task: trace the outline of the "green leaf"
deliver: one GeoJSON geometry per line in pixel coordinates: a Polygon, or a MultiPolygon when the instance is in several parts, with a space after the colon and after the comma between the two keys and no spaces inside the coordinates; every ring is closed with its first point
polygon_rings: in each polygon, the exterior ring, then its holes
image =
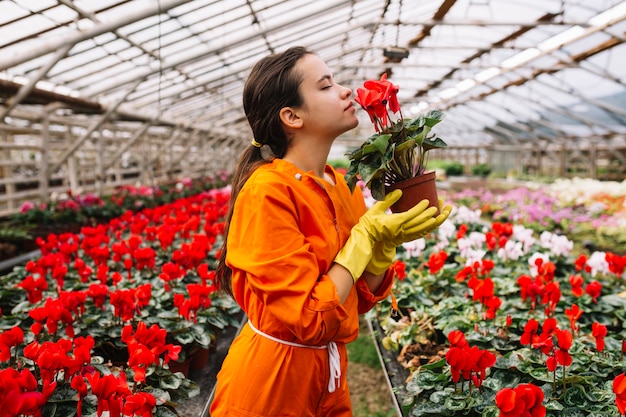
{"type": "Polygon", "coordinates": [[[458,396],[447,396],[445,399],[445,405],[447,409],[454,411],[459,411],[467,409],[471,409],[473,404],[473,399],[470,397],[461,398],[458,396]]]}
{"type": "Polygon", "coordinates": [[[155,417],[179,417],[179,415],[168,408],[163,406],[159,407],[157,407],[156,410],[155,417]]]}
{"type": "Polygon", "coordinates": [[[482,417],[498,417],[500,414],[500,410],[495,406],[488,406],[490,407],[485,407],[485,408],[482,413],[482,417]]]}
{"type": "Polygon", "coordinates": [[[437,148],[442,148],[447,147],[447,143],[440,138],[439,137],[436,137],[432,138],[425,138],[422,143],[422,146],[424,150],[424,152],[437,148]]]}
{"type": "Polygon", "coordinates": [[[432,393],[429,397],[430,401],[436,404],[441,404],[446,402],[446,401],[454,392],[453,388],[447,388],[445,389],[440,391],[436,391],[432,393]]]}
{"type": "Polygon", "coordinates": [[[3,316],[1,321],[0,322],[0,330],[8,330],[14,327],[19,326],[22,322],[22,320],[17,317],[11,316],[3,316]]]}
{"type": "Polygon", "coordinates": [[[575,406],[581,409],[586,409],[589,403],[587,396],[583,387],[579,385],[574,385],[567,388],[563,399],[566,405],[575,406]]]}
{"type": "Polygon", "coordinates": [[[160,378],[159,381],[159,386],[164,389],[169,390],[176,390],[180,387],[182,378],[170,373],[171,374],[160,378]]]}
{"type": "Polygon", "coordinates": [[[211,343],[211,339],[208,333],[204,332],[206,333],[193,333],[193,338],[195,342],[204,347],[208,347],[211,343]]]}
{"type": "Polygon", "coordinates": [[[194,334],[190,332],[182,332],[184,333],[179,333],[175,335],[175,337],[176,341],[180,343],[181,345],[185,345],[193,343],[194,339],[194,334]]]}
{"type": "Polygon", "coordinates": [[[169,392],[165,390],[159,388],[153,387],[149,387],[143,390],[147,392],[154,396],[157,402],[157,405],[160,405],[170,401],[171,398],[169,392]]]}
{"type": "Polygon", "coordinates": [[[422,370],[429,370],[442,369],[446,364],[446,359],[442,359],[428,364],[423,365],[419,368],[422,370]]]}

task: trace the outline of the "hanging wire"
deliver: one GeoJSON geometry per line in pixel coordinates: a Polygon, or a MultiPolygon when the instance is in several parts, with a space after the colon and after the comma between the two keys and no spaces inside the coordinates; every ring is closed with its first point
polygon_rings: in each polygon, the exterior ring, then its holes
{"type": "Polygon", "coordinates": [[[402,6],[402,0],[399,0],[397,17],[396,24],[396,38],[395,45],[398,46],[399,46],[400,26],[400,21],[402,6]]]}
{"type": "Polygon", "coordinates": [[[157,51],[156,55],[158,60],[158,68],[159,66],[158,74],[157,97],[157,118],[161,119],[160,118],[162,114],[162,91],[163,65],[161,51],[162,53],[162,34],[161,21],[162,17],[161,0],[157,0],[158,13],[157,32],[157,51]]]}

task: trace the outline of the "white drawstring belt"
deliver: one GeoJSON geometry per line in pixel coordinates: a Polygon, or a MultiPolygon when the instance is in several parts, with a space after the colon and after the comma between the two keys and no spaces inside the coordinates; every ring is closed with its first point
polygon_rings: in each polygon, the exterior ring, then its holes
{"type": "Polygon", "coordinates": [[[328,391],[332,393],[340,386],[341,369],[340,368],[340,357],[337,345],[334,341],[329,342],[329,344],[325,346],[312,346],[286,341],[267,334],[257,329],[248,320],[248,324],[253,331],[262,336],[275,342],[294,347],[299,347],[315,349],[328,349],[330,376],[328,386],[328,391]]]}

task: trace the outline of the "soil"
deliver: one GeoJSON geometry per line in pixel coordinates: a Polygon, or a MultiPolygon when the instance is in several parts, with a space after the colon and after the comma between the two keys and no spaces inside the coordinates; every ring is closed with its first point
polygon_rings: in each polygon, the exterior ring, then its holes
{"type": "Polygon", "coordinates": [[[373,368],[367,365],[359,363],[349,363],[347,378],[350,387],[353,410],[356,417],[379,416],[394,416],[396,415],[392,401],[391,392],[382,369],[380,368],[373,368]]]}

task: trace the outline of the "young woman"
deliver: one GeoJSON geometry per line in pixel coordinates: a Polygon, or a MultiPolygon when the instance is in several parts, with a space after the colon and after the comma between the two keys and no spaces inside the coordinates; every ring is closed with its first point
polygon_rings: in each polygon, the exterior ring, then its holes
{"type": "Polygon", "coordinates": [[[393,193],[367,211],[360,188],[351,193],[342,176],[326,163],[331,146],[337,136],[357,126],[358,122],[349,89],[336,84],[328,67],[319,56],[301,47],[293,47],[282,53],[265,57],[254,66],[244,87],[243,104],[254,138],[238,162],[232,185],[232,200],[227,223],[226,239],[217,273],[219,286],[234,297],[247,315],[248,321],[232,344],[220,371],[210,413],[212,417],[229,416],[352,416],[350,397],[346,380],[347,358],[345,344],[358,337],[358,316],[389,295],[393,277],[390,267],[398,244],[423,236],[440,225],[448,216],[451,207],[445,206],[437,218],[433,217],[434,208],[426,209],[426,201],[406,213],[388,215],[386,211],[402,193],[393,193]]]}

